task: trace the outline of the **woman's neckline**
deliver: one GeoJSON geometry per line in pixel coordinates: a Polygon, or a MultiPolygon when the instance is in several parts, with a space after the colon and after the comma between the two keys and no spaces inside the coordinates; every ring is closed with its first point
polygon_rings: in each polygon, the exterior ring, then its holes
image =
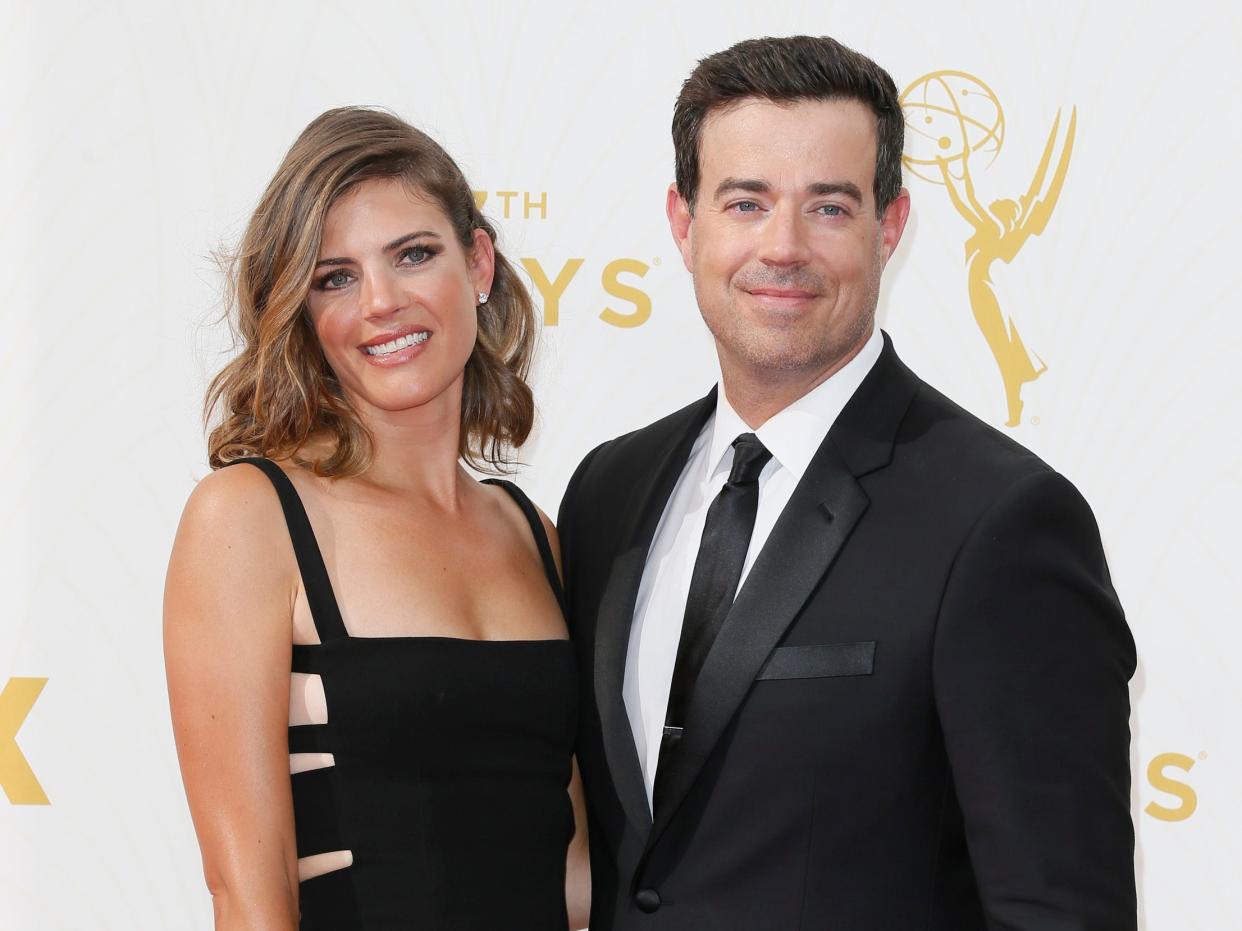
{"type": "Polygon", "coordinates": [[[334,638],[316,643],[293,643],[293,647],[311,648],[348,640],[386,642],[413,641],[425,641],[449,643],[528,645],[534,644],[553,643],[571,644],[571,640],[563,637],[535,638],[496,639],[427,635],[401,635],[359,636],[348,634],[344,637],[334,638]]]}

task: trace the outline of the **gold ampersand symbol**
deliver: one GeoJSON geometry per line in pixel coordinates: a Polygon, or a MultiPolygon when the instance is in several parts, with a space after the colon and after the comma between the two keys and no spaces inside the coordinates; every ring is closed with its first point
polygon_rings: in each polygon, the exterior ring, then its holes
{"type": "Polygon", "coordinates": [[[1072,111],[1051,181],[1047,176],[1056,152],[1061,116],[1059,110],[1028,191],[1016,201],[1006,198],[993,200],[985,207],[978,196],[972,171],[980,157],[990,157],[985,168],[998,156],[1004,141],[1005,119],[1000,103],[993,91],[977,77],[959,71],[938,71],[920,77],[903,91],[900,98],[909,131],[903,161],[913,175],[945,187],[954,208],[975,230],[965,243],[968,292],[974,318],[996,360],[1004,388],[1008,417],[1005,425],[1015,428],[1022,420],[1021,386],[1038,378],[1048,369],[1043,360],[1026,348],[1012,319],[1003,312],[990,273],[995,260],[1011,263],[1029,238],[1044,232],[1064,184],[1076,132],[1076,106],[1072,111]]]}

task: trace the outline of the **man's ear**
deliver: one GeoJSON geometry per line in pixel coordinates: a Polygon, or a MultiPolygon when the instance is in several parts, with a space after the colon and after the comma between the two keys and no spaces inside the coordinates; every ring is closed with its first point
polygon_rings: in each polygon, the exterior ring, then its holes
{"type": "Polygon", "coordinates": [[[911,202],[908,190],[903,187],[897,197],[887,206],[881,219],[880,227],[884,254],[885,264],[895,251],[900,240],[909,216],[911,202]]]}
{"type": "Polygon", "coordinates": [[[683,263],[688,271],[692,271],[691,266],[691,230],[693,218],[688,203],[680,194],[675,184],[670,184],[666,197],[666,211],[674,241],[683,259],[683,263]]]}

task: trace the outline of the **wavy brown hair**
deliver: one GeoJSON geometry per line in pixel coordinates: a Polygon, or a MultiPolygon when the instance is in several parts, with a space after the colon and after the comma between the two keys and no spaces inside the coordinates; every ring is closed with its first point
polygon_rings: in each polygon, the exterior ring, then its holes
{"type": "MultiPolygon", "coordinates": [[[[345,194],[368,180],[399,179],[443,209],[465,251],[474,249],[474,230],[482,228],[495,243],[496,231],[478,209],[471,189],[456,163],[434,140],[387,111],[357,107],[329,110],[310,123],[290,148],[251,217],[237,251],[226,257],[230,314],[242,349],[209,384],[204,417],[222,416],[208,438],[210,464],[215,469],[241,457],[295,458],[323,475],[339,477],[361,473],[372,459],[372,438],[344,394],[319,345],[306,308],[327,211],[345,194]],[[319,458],[306,457],[303,448],[312,439],[331,439],[330,452],[319,458]]],[[[537,336],[532,299],[510,263],[496,251],[494,280],[488,301],[478,308],[478,337],[465,368],[462,399],[460,455],[477,470],[498,471],[509,462],[509,452],[527,439],[535,416],[532,392],[525,381],[537,336]]]]}

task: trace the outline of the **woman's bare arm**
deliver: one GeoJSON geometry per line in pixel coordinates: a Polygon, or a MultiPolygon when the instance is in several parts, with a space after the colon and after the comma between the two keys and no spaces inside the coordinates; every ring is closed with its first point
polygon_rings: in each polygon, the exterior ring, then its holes
{"type": "Polygon", "coordinates": [[[297,572],[279,503],[266,477],[250,466],[236,466],[208,475],[191,494],[177,533],[167,576],[164,607],[164,648],[173,725],[183,779],[202,854],[206,882],[212,896],[216,931],[291,931],[298,926],[298,879],[287,740],[291,646],[291,614],[297,572]]]}
{"type": "Polygon", "coordinates": [[[567,857],[566,892],[570,931],[588,928],[591,902],[591,886],[587,815],[580,773],[575,759],[569,788],[575,819],[575,832],[570,844],[567,857]]]}
{"type": "MultiPolygon", "coordinates": [[[[591,893],[587,815],[581,778],[576,760],[574,760],[569,791],[574,812],[575,832],[568,848],[566,878],[566,895],[570,931],[586,928],[589,920],[591,893]]],[[[558,574],[562,573],[559,539],[555,526],[540,509],[539,514],[549,540],[558,574]]]]}

